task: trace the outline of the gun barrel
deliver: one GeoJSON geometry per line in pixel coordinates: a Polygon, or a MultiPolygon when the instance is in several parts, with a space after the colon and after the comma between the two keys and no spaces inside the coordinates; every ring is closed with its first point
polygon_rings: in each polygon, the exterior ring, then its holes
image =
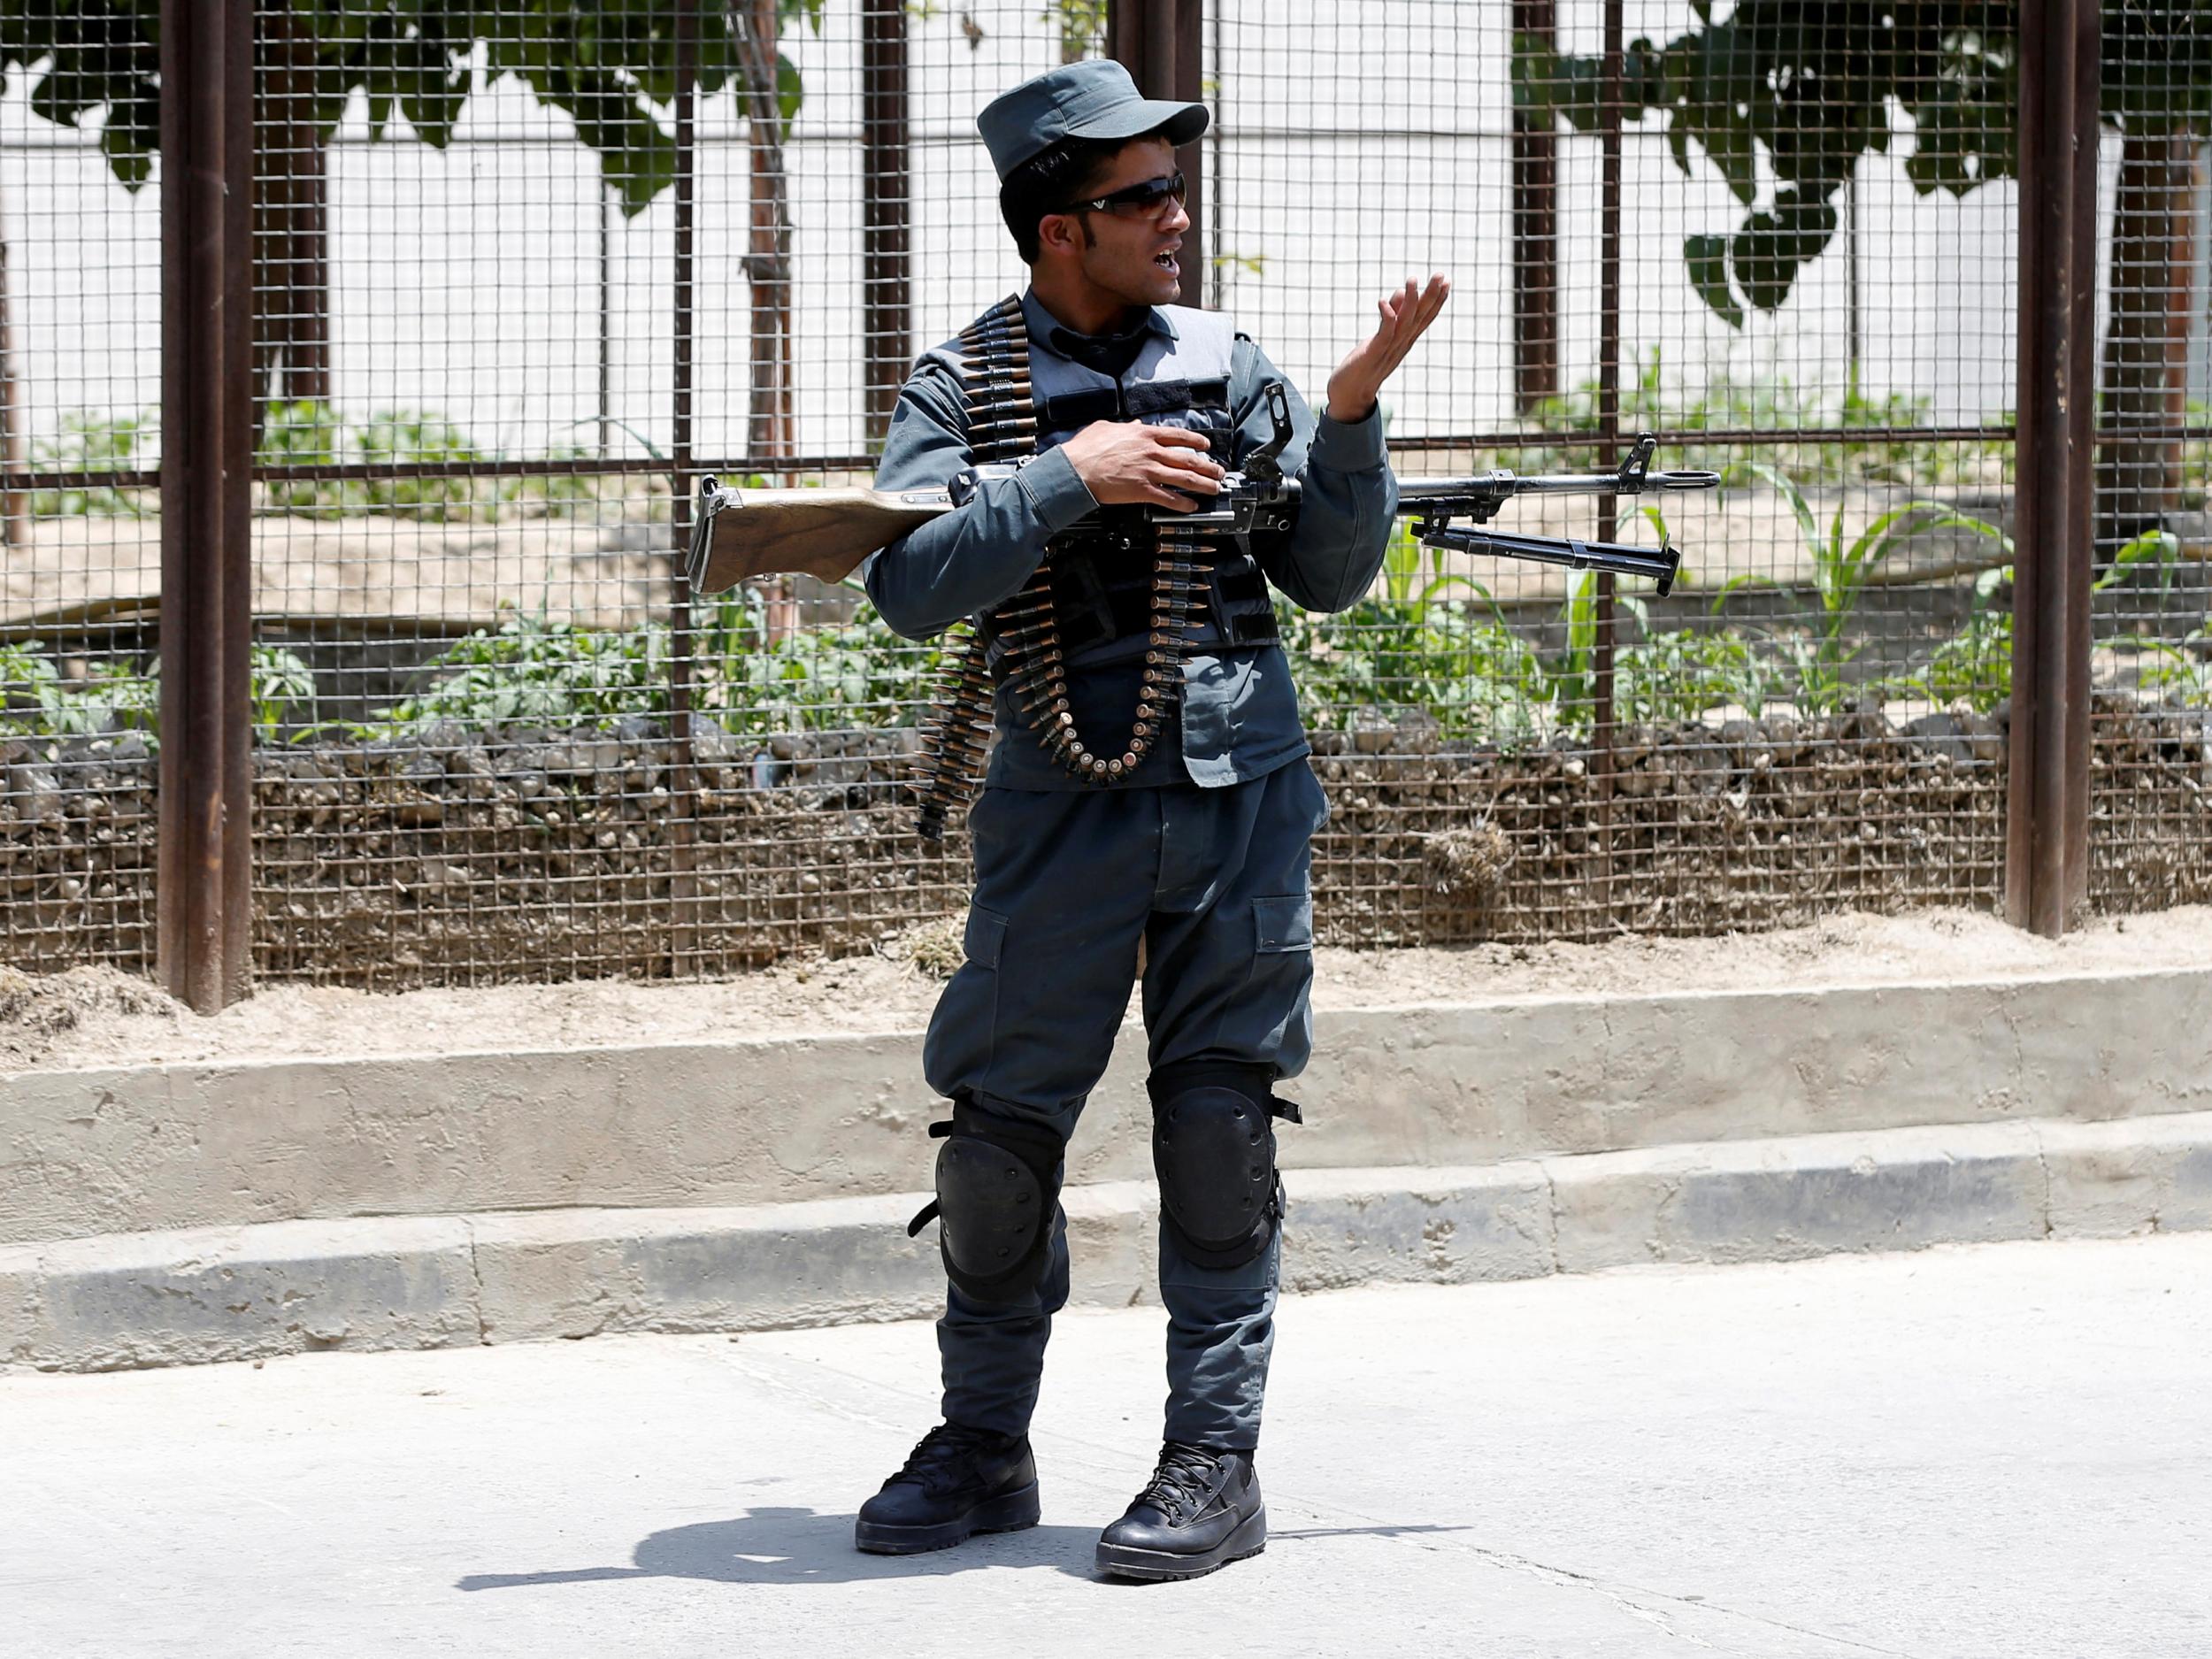
{"type": "Polygon", "coordinates": [[[1401,511],[1424,507],[1440,512],[1453,510],[1455,503],[1492,503],[1515,495],[1580,495],[1634,494],[1650,490],[1679,491],[1717,488],[1721,474],[1706,470],[1677,470],[1651,472],[1624,480],[1619,473],[1567,475],[1521,475],[1507,471],[1454,479],[1407,479],[1400,480],[1401,511]]]}
{"type": "Polygon", "coordinates": [[[1657,595],[1665,596],[1671,590],[1680,566],[1680,554],[1671,547],[1646,548],[1632,545],[1519,534],[1465,526],[1443,526],[1420,534],[1421,541],[1432,547],[1463,552],[1497,556],[1575,569],[1589,569],[1654,580],[1657,595]]]}

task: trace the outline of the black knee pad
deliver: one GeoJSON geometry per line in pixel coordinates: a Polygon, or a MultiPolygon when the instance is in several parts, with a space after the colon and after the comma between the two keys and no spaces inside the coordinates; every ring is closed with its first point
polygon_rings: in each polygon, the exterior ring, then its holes
{"type": "Polygon", "coordinates": [[[907,1230],[913,1237],[933,1217],[940,1221],[941,1251],[948,1277],[961,1291],[983,1302],[1015,1301],[1041,1282],[1048,1258],[1064,1147],[1048,1129],[983,1113],[964,1097],[954,1101],[952,1120],[930,1125],[930,1135],[945,1141],[935,1164],[935,1200],[917,1215],[907,1230]]]}
{"type": "Polygon", "coordinates": [[[1278,1118],[1301,1122],[1296,1106],[1272,1098],[1273,1066],[1201,1061],[1163,1067],[1147,1081],[1154,1109],[1154,1159],[1162,1196],[1163,1217],[1185,1256],[1199,1266],[1219,1269],[1241,1266],[1260,1256],[1273,1238],[1284,1206],[1271,1120],[1278,1118]]]}

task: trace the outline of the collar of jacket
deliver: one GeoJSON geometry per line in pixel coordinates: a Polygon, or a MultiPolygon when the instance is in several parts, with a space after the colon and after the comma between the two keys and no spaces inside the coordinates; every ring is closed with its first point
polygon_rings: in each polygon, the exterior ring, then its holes
{"type": "Polygon", "coordinates": [[[1063,355],[1080,361],[1082,350],[1110,350],[1115,343],[1124,343],[1140,334],[1152,331],[1172,340],[1179,337],[1172,319],[1157,307],[1148,308],[1143,319],[1134,327],[1118,335],[1086,335],[1066,326],[1049,312],[1037,297],[1033,288],[1025,290],[1021,302],[1027,331],[1033,341],[1043,342],[1063,355]],[[1071,342],[1077,349],[1070,350],[1055,335],[1071,342]]]}

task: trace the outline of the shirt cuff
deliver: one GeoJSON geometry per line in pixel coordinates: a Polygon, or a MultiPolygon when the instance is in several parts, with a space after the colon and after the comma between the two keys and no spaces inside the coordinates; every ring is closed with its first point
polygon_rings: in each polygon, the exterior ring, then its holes
{"type": "Polygon", "coordinates": [[[1371,470],[1382,465],[1386,457],[1383,426],[1379,403],[1363,420],[1348,424],[1337,421],[1325,412],[1317,416],[1315,434],[1309,449],[1309,463],[1332,471],[1351,472],[1371,470]]]}
{"type": "Polygon", "coordinates": [[[1033,458],[1017,472],[1016,480],[1031,503],[1041,527],[1048,535],[1057,534],[1097,509],[1098,504],[1061,448],[1056,447],[1033,458]]]}

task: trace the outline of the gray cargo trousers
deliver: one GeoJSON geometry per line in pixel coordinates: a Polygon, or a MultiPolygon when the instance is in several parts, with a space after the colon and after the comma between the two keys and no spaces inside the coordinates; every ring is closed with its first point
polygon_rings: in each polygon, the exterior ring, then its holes
{"type": "MultiPolygon", "coordinates": [[[[928,1082],[946,1097],[965,1096],[978,1111],[1048,1128],[1064,1146],[1110,1056],[1143,940],[1142,1007],[1150,1067],[1201,1059],[1271,1065],[1284,1078],[1301,1071],[1311,1049],[1310,838],[1327,819],[1325,797],[1301,758],[1255,780],[1215,789],[1186,784],[1071,793],[986,788],[969,813],[978,879],[965,933],[965,962],[946,988],[931,1022],[924,1062],[928,1082]]],[[[1185,1260],[1164,1226],[1159,1236],[1159,1286],[1168,1317],[1165,1439],[1236,1449],[1256,1447],[1279,1279],[1279,1238],[1244,1267],[1210,1270],[1185,1260]]],[[[1056,1207],[1049,1256],[1041,1284],[1014,1302],[985,1304],[951,1286],[939,1329],[945,1419],[1006,1433],[1028,1428],[1053,1315],[1066,1302],[1070,1274],[1064,1213],[1056,1207]]]]}

